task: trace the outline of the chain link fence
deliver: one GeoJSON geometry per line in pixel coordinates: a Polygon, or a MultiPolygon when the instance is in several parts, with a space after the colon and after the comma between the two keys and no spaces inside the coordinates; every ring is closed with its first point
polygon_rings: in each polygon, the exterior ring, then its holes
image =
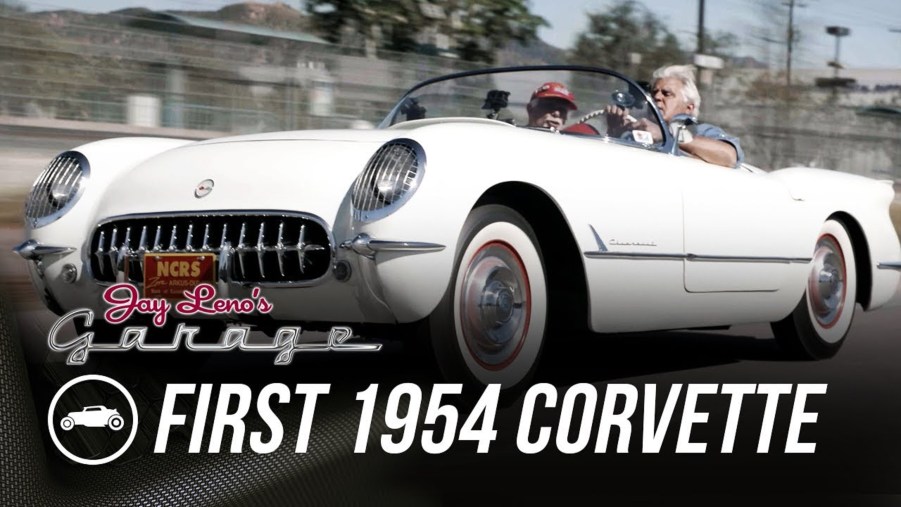
{"type": "MultiPolygon", "coordinates": [[[[387,52],[366,55],[364,49],[275,38],[244,43],[140,28],[126,16],[109,15],[105,17],[40,15],[0,11],[0,116],[65,120],[201,131],[212,135],[315,128],[369,127],[379,123],[402,92],[418,81],[450,72],[475,68],[475,64],[447,58],[387,52]]],[[[740,137],[749,162],[767,169],[795,165],[825,167],[885,179],[901,179],[901,120],[860,116],[851,108],[799,105],[768,101],[756,105],[726,93],[716,93],[706,105],[704,121],[717,123],[740,137]]]]}
{"type": "Polygon", "coordinates": [[[405,89],[424,78],[473,66],[461,61],[382,51],[375,58],[364,55],[360,49],[274,38],[261,44],[232,42],[119,26],[106,26],[88,21],[60,20],[51,15],[43,17],[6,12],[0,15],[0,115],[113,123],[237,133],[305,128],[342,127],[378,123],[405,89]]]}

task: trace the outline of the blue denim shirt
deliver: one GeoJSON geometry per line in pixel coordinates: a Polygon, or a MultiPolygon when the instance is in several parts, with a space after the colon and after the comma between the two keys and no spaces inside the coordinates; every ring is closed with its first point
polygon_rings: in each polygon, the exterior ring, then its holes
{"type": "MultiPolygon", "coordinates": [[[[739,142],[738,138],[728,135],[724,130],[717,126],[710,124],[704,123],[697,125],[695,135],[723,141],[732,145],[736,149],[737,161],[735,167],[739,167],[744,162],[744,154],[739,142]]],[[[685,154],[681,151],[680,149],[680,154],[685,154]]]]}

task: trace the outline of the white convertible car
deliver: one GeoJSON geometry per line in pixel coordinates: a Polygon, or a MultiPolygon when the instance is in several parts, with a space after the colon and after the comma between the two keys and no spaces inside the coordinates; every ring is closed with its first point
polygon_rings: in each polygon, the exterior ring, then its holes
{"type": "Polygon", "coordinates": [[[377,129],[280,132],[195,142],[156,138],[121,138],[91,143],[58,155],[36,181],[26,207],[26,241],[16,249],[27,260],[37,288],[48,307],[59,314],[78,308],[106,309],[103,290],[116,282],[132,282],[145,296],[174,297],[188,284],[210,282],[220,298],[247,298],[257,286],[273,307],[268,315],[221,315],[216,318],[270,330],[287,323],[313,329],[346,324],[365,337],[418,322],[418,338],[429,342],[447,379],[521,388],[533,371],[545,342],[566,339],[558,330],[571,325],[602,333],[710,327],[770,321],[776,338],[790,351],[813,359],[834,355],[848,333],[856,303],[869,311],[898,300],[901,246],[888,214],[894,193],[890,183],[826,170],[794,168],[765,172],[748,165],[730,170],[679,154],[674,135],[692,123],[686,119],[666,126],[661,142],[642,134],[609,136],[602,109],[611,103],[626,107],[634,118],[664,124],[656,105],[637,83],[611,70],[558,66],[498,69],[462,73],[426,81],[410,90],[377,129]],[[528,127],[526,109],[533,92],[543,83],[565,84],[578,105],[563,128],[528,127]],[[205,259],[200,269],[186,268],[161,275],[157,264],[187,255],[205,259]]]}

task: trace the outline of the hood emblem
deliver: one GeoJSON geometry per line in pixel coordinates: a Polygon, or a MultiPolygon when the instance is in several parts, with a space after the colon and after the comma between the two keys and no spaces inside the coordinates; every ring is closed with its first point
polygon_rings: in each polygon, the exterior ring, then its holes
{"type": "Polygon", "coordinates": [[[213,189],[214,185],[214,181],[211,179],[205,179],[196,185],[194,191],[194,196],[197,198],[202,198],[210,194],[213,189]]]}

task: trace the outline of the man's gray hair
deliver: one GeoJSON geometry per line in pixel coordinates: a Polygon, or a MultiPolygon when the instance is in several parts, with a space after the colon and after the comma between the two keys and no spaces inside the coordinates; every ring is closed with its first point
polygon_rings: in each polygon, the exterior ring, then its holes
{"type": "Polygon", "coordinates": [[[694,105],[694,109],[693,113],[696,118],[699,114],[701,100],[699,92],[695,82],[695,67],[691,65],[671,65],[659,68],[652,73],[652,82],[665,78],[676,78],[683,84],[682,91],[684,100],[689,103],[694,105]]]}

